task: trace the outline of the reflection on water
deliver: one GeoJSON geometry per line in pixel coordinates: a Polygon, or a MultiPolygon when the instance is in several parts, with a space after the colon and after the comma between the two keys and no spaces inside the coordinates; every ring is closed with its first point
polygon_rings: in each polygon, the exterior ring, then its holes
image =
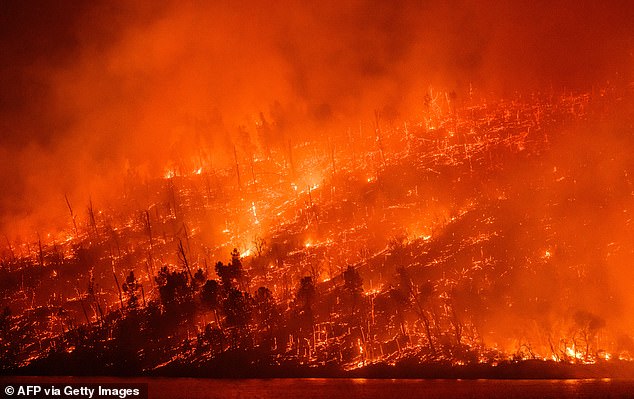
{"type": "Polygon", "coordinates": [[[0,382],[29,382],[74,383],[72,384],[107,382],[119,383],[126,382],[148,382],[150,398],[176,398],[199,399],[219,398],[240,399],[258,399],[281,398],[285,399],[376,398],[394,399],[409,398],[423,398],[427,399],[455,397],[464,398],[510,398],[514,399],[537,398],[634,398],[634,380],[597,379],[593,380],[438,380],[312,379],[222,380],[182,378],[135,378],[129,379],[102,377],[97,378],[53,377],[40,378],[36,377],[2,377],[0,382]]]}

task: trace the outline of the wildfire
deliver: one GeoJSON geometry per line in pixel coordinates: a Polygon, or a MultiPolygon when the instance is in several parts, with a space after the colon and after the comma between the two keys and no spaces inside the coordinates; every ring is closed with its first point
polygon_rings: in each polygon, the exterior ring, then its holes
{"type": "MultiPolygon", "coordinates": [[[[77,268],[89,259],[99,282],[81,293],[76,285],[94,277],[80,274],[67,281],[75,301],[57,296],[48,301],[60,306],[80,306],[75,318],[88,323],[104,322],[108,310],[140,309],[140,302],[161,301],[168,291],[155,286],[168,281],[172,270],[185,270],[181,277],[191,286],[181,292],[197,292],[190,300],[201,308],[201,291],[207,279],[232,286],[234,297],[222,298],[208,327],[198,327],[201,352],[220,353],[232,345],[224,334],[235,333],[235,342],[261,342],[264,331],[271,332],[263,309],[274,304],[287,336],[275,336],[275,342],[288,342],[276,352],[277,359],[307,364],[342,363],[349,370],[377,362],[395,364],[409,357],[447,361],[454,365],[464,365],[476,358],[478,363],[496,364],[506,360],[551,359],[558,362],[583,363],[629,359],[630,353],[618,353],[603,332],[607,329],[601,315],[566,305],[559,324],[552,321],[559,309],[545,287],[556,286],[563,302],[574,296],[566,290],[593,272],[586,264],[566,263],[575,234],[567,235],[569,219],[556,220],[562,206],[575,200],[557,196],[540,204],[532,204],[534,199],[517,201],[524,189],[497,177],[504,172],[504,162],[524,162],[550,149],[542,133],[526,133],[548,129],[547,118],[555,119],[571,99],[567,97],[548,107],[532,104],[481,105],[443,119],[442,109],[426,124],[409,123],[406,132],[398,128],[382,130],[380,140],[358,140],[348,151],[324,151],[320,143],[305,142],[285,149],[284,155],[242,157],[237,149],[234,153],[235,166],[203,169],[199,161],[166,170],[159,182],[149,182],[141,192],[148,205],[127,212],[91,211],[84,220],[73,211],[68,200],[70,233],[43,235],[46,241],[9,248],[15,270],[28,270],[16,258],[45,269],[62,285],[68,264],[77,268]],[[511,336],[521,329],[523,336],[501,347],[485,345],[503,334],[511,336]],[[212,267],[234,247],[244,249],[231,254],[230,264],[212,267]],[[241,306],[246,308],[244,319],[226,306],[241,306]],[[537,321],[552,328],[546,333],[535,332],[537,321]],[[542,107],[539,122],[533,116],[533,107],[542,107]],[[551,264],[555,251],[563,266],[551,264]],[[332,172],[316,178],[315,169],[332,172]],[[139,282],[125,278],[131,269],[139,282]],[[534,280],[543,272],[547,283],[534,280]],[[142,295],[130,288],[143,285],[142,295]],[[542,308],[551,312],[542,319],[542,308]],[[155,277],[165,265],[162,278],[155,277]],[[261,287],[272,291],[252,292],[261,287]]],[[[533,179],[525,177],[535,198],[548,197],[550,185],[576,181],[559,168],[543,167],[548,172],[533,179]]],[[[608,240],[610,253],[618,254],[623,244],[608,240]]],[[[24,295],[12,301],[24,303],[35,295],[24,295]]],[[[186,350],[174,359],[188,357],[186,350]]]]}
{"type": "Polygon", "coordinates": [[[250,248],[249,248],[244,251],[245,252],[240,253],[240,258],[245,258],[250,256],[252,252],[250,248]]]}

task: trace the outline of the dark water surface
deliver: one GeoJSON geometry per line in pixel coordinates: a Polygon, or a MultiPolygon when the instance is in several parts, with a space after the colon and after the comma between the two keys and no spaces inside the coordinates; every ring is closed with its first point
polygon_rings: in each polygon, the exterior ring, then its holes
{"type": "Polygon", "coordinates": [[[93,383],[149,383],[149,398],[179,398],[196,399],[200,398],[257,399],[282,398],[282,399],[371,398],[399,399],[404,398],[463,398],[467,399],[502,398],[520,399],[529,398],[634,398],[634,380],[603,379],[599,380],[419,380],[407,379],[391,380],[369,379],[270,379],[224,380],[181,378],[121,378],[101,377],[93,378],[59,377],[1,377],[2,383],[15,382],[70,384],[93,383]]]}

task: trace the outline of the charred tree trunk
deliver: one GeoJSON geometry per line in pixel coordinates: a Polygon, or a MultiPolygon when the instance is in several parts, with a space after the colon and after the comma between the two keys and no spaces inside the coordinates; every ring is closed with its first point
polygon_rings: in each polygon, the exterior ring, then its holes
{"type": "Polygon", "coordinates": [[[78,231],[77,227],[76,220],[72,207],[67,195],[65,193],[65,198],[70,214],[73,224],[75,236],[76,238],[78,235],[78,231]]]}

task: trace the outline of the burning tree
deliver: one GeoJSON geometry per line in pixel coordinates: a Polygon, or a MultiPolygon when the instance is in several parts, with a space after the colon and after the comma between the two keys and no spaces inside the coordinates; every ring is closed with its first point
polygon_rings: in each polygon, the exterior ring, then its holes
{"type": "MultiPolygon", "coordinates": [[[[62,236],[42,235],[33,243],[8,243],[0,270],[3,299],[16,314],[2,316],[1,340],[9,343],[1,356],[16,367],[53,353],[79,357],[94,352],[106,363],[141,369],[178,364],[202,364],[252,354],[279,364],[333,365],[351,370],[375,362],[398,364],[406,359],[454,364],[549,359],[588,364],[627,353],[628,340],[613,336],[619,321],[607,309],[618,301],[601,295],[610,286],[622,294],[622,278],[601,278],[629,261],[634,233],[625,215],[631,212],[630,190],[608,187],[630,187],[627,166],[600,164],[598,153],[614,153],[607,147],[582,159],[564,161],[569,147],[588,137],[558,135],[559,125],[573,126],[587,119],[593,98],[584,96],[462,104],[459,97],[430,90],[425,101],[425,120],[384,123],[381,118],[323,142],[281,141],[274,145],[236,149],[229,166],[211,166],[200,158],[191,174],[185,161],[173,164],[167,176],[147,181],[140,194],[122,198],[132,209],[96,211],[91,202],[85,220],[67,203],[73,224],[62,236]],[[233,181],[248,163],[253,183],[233,181]],[[229,263],[217,262],[233,247],[229,263]],[[207,265],[215,265],[216,278],[211,278],[207,265]],[[92,344],[81,343],[81,336],[89,337],[92,344]]],[[[262,114],[255,129],[262,139],[283,128],[281,115],[268,120],[262,114]]],[[[321,119],[335,118],[328,106],[321,119]]]]}

